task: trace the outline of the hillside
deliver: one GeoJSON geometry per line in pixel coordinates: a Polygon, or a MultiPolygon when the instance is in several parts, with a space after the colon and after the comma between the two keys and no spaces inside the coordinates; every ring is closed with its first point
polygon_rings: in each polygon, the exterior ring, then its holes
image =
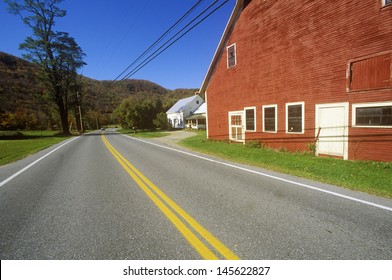
{"type": "Polygon", "coordinates": [[[0,112],[15,112],[18,108],[33,109],[37,104],[35,96],[43,93],[43,89],[34,73],[38,70],[36,66],[26,61],[10,55],[0,52],[0,112]]]}
{"type": "MultiPolygon", "coordinates": [[[[3,117],[0,120],[0,127],[6,113],[7,114],[16,114],[23,119],[33,118],[37,125],[27,128],[54,128],[57,124],[56,114],[53,108],[49,107],[40,96],[42,96],[45,90],[36,75],[39,67],[23,59],[1,52],[0,53],[0,113],[3,117]]],[[[94,122],[94,126],[98,125],[105,125],[112,121],[112,112],[118,107],[122,100],[132,95],[141,94],[158,96],[161,99],[165,109],[173,105],[177,100],[194,94],[198,89],[183,89],[169,90],[151,81],[130,79],[125,81],[113,89],[109,91],[111,81],[100,81],[81,76],[82,86],[82,107],[84,118],[88,125],[94,122]]],[[[5,129],[4,125],[1,129],[5,129]]]]}

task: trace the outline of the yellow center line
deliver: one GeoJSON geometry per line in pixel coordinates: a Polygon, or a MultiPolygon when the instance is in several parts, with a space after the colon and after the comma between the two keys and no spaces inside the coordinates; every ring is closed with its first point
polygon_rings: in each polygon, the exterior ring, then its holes
{"type": "Polygon", "coordinates": [[[215,253],[210,250],[187,226],[185,223],[180,220],[177,216],[178,215],[189,224],[189,226],[198,233],[220,254],[227,259],[238,259],[240,258],[203,227],[193,218],[180,207],[147,178],[117,151],[108,141],[103,134],[101,136],[104,143],[108,149],[117,160],[123,167],[131,177],[154,203],[162,212],[167,217],[186,239],[204,259],[218,259],[215,253]],[[168,206],[164,205],[163,200],[168,206]]]}

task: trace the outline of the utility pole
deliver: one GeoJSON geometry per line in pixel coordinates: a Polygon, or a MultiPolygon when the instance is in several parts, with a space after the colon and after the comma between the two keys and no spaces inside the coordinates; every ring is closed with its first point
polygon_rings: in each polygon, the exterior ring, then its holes
{"type": "Polygon", "coordinates": [[[82,119],[81,108],[79,98],[79,94],[77,90],[78,107],[79,111],[80,123],[81,128],[81,132],[82,134],[84,130],[83,129],[83,124],[82,119]]]}

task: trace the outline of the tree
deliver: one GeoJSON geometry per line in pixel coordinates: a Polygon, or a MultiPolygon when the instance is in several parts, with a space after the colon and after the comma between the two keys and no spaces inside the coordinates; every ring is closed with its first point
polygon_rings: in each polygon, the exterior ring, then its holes
{"type": "Polygon", "coordinates": [[[165,130],[169,129],[169,125],[168,121],[167,114],[163,112],[161,112],[157,114],[155,120],[154,118],[153,122],[157,128],[159,128],[163,130],[165,130]]]}
{"type": "Polygon", "coordinates": [[[26,25],[32,29],[33,35],[26,38],[19,48],[28,52],[22,56],[32,62],[36,63],[40,66],[39,77],[43,83],[46,89],[45,99],[57,109],[60,117],[63,134],[70,134],[68,124],[68,112],[71,106],[70,101],[75,99],[76,92],[78,87],[77,82],[77,70],[84,65],[83,58],[85,55],[74,39],[65,32],[54,31],[55,18],[66,16],[66,11],[56,6],[64,0],[24,0],[23,2],[14,0],[4,0],[8,4],[9,12],[19,16],[26,25]]]}
{"type": "Polygon", "coordinates": [[[162,124],[156,122],[158,114],[162,112],[162,103],[158,96],[154,95],[149,95],[141,93],[139,94],[133,95],[123,100],[119,106],[114,113],[123,128],[132,128],[134,127],[140,129],[154,129],[162,124]]]}

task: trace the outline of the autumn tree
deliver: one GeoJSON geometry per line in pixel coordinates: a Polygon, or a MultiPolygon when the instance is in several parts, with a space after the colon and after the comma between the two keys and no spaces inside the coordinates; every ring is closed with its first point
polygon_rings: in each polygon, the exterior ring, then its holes
{"type": "Polygon", "coordinates": [[[65,32],[54,31],[55,19],[66,16],[66,11],[59,8],[58,5],[64,0],[26,0],[22,1],[10,0],[4,0],[8,5],[10,13],[20,16],[24,24],[31,28],[33,34],[25,39],[19,48],[27,52],[23,57],[32,62],[36,63],[40,66],[39,77],[42,81],[46,89],[45,99],[56,108],[59,114],[61,122],[63,134],[70,134],[68,126],[68,113],[71,106],[71,101],[75,99],[76,92],[78,88],[77,81],[77,70],[81,68],[85,64],[83,58],[85,55],[74,39],[65,32]]]}

